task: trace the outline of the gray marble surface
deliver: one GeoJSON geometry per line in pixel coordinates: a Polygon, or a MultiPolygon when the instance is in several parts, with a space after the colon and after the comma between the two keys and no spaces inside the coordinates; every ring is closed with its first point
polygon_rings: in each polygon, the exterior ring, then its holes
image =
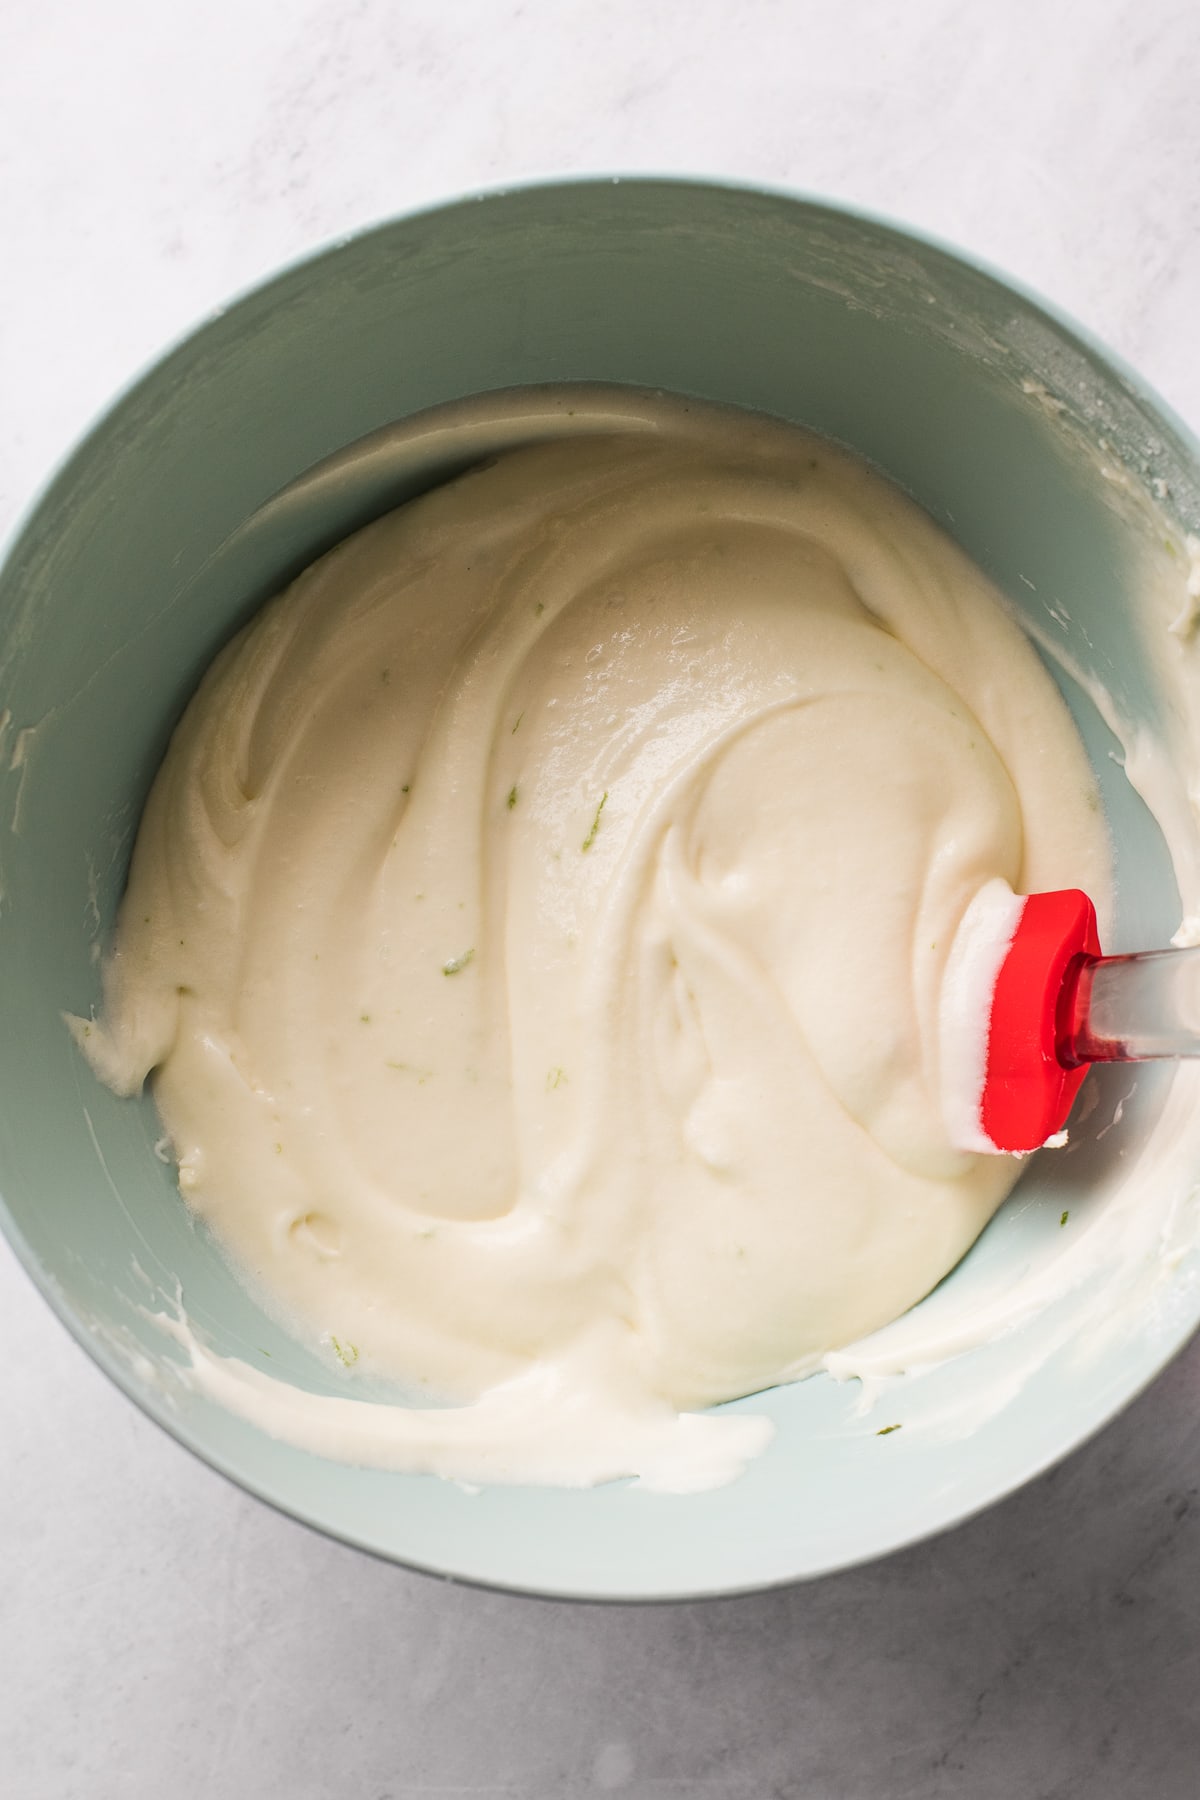
{"type": "MultiPolygon", "coordinates": [[[[371,1562],[275,1516],[197,1464],[109,1390],[0,1248],[0,1790],[15,1800],[480,1796],[701,1795],[717,1800],[1116,1800],[1200,1795],[1200,1342],[1103,1435],[1048,1477],[952,1534],[867,1569],[757,1599],[643,1609],[542,1604],[454,1588],[371,1562]]],[[[0,1],[0,529],[10,524],[56,457],[120,382],[207,308],[296,251],[418,200],[523,173],[646,168],[715,172],[793,184],[894,212],[994,259],[1071,309],[1140,367],[1193,426],[1200,424],[1200,14],[1192,2],[870,0],[839,6],[805,0],[358,0],[0,1]]]]}

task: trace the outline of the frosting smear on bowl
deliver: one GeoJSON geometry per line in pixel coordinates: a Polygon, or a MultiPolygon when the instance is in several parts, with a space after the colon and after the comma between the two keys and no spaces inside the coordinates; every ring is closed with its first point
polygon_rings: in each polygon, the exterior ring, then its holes
{"type": "Polygon", "coordinates": [[[588,1483],[628,1474],[673,1490],[729,1479],[767,1440],[764,1420],[697,1410],[797,1377],[910,1308],[960,1259],[1017,1177],[1015,1162],[955,1150],[943,1122],[939,1003],[948,954],[968,904],[990,880],[1022,893],[1078,885],[1105,906],[1111,858],[1093,779],[1065,702],[984,577],[925,514],[865,465],[796,429],[739,414],[647,397],[626,427],[517,449],[367,526],[318,561],[221,652],[180,723],[144,813],[97,1022],[76,1032],[97,1073],[123,1093],[151,1078],[187,1200],[271,1309],[346,1374],[340,1394],[310,1395],[187,1340],[197,1380],[266,1429],[331,1456],[470,1479],[588,1483]]]}

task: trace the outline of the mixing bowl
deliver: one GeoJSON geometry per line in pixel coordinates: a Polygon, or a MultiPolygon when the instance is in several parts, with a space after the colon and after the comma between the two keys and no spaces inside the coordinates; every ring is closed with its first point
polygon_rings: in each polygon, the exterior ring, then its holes
{"type": "MultiPolygon", "coordinates": [[[[1082,671],[1118,681],[1128,710],[1149,720],[1159,702],[1126,602],[1141,526],[1113,502],[1114,482],[1195,507],[1197,445],[1135,377],[1038,301],[945,248],[875,219],[787,194],[652,179],[546,184],[473,197],[388,223],[290,268],[201,325],[121,397],[66,462],[11,544],[0,578],[0,1190],[0,1217],[18,1255],[64,1323],[131,1398],[209,1463],[283,1510],[349,1542],[428,1571],[548,1595],[645,1598],[716,1594],[787,1582],[881,1554],[961,1518],[1025,1481],[1101,1425],[1164,1365],[1200,1318],[1195,1259],[1187,1256],[1123,1328],[1081,1357],[1071,1329],[1082,1294],[1060,1300],[1057,1335],[1037,1348],[1040,1317],[927,1375],[907,1430],[906,1376],[868,1413],[859,1383],[823,1376],[737,1404],[775,1420],[775,1444],[732,1486],[671,1498],[623,1482],[588,1492],[498,1488],[474,1494],[436,1479],[344,1467],[274,1441],[173,1380],[179,1349],[156,1321],[183,1296],[193,1328],[213,1346],[324,1392],[332,1376],[264,1315],[187,1212],[155,1145],[161,1134],[150,1099],[120,1102],[92,1079],[61,1020],[98,1002],[100,948],[112,923],[141,806],[175,720],[215,650],[264,598],[338,537],[493,447],[429,432],[398,456],[385,438],[340,455],[389,423],[456,397],[522,384],[586,380],[676,390],[795,419],[864,453],[943,522],[1043,635],[1057,630],[1082,671]]],[[[1124,1088],[1120,1120],[1069,1160],[1038,1159],[970,1256],[926,1306],[1006,1271],[1016,1283],[1068,1211],[1092,1205],[1106,1169],[1151,1133],[1169,1075],[1153,1070],[1124,1088]]],[[[1161,834],[1109,753],[1114,743],[1082,686],[1060,676],[1099,773],[1117,850],[1120,941],[1163,942],[1178,922],[1178,898],[1161,834]]]]}

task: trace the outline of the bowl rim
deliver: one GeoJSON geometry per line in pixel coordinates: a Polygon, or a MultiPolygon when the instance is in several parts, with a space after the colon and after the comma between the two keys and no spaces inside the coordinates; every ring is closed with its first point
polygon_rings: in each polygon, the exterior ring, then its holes
{"type": "MultiPolygon", "coordinates": [[[[1022,302],[1072,345],[1105,365],[1176,441],[1186,457],[1200,468],[1200,437],[1143,376],[1099,336],[1037,290],[975,252],[880,210],[788,185],[700,172],[622,170],[529,175],[486,183],[377,217],[348,232],[325,237],[242,285],[232,295],[168,338],[137,365],[51,464],[0,538],[0,573],[69,477],[76,460],[129,400],[205,330],[244,303],[265,298],[271,289],[354,246],[403,226],[523,195],[617,186],[715,192],[752,201],[771,199],[835,220],[846,220],[941,256],[1022,302]]],[[[33,1250],[0,1192],[0,1228],[18,1263],[70,1336],[136,1408],[199,1462],[284,1517],[384,1563],[464,1586],[531,1599],[602,1604],[658,1605],[735,1598],[782,1589],[866,1565],[949,1532],[1009,1497],[1087,1443],[1144,1393],[1184,1349],[1200,1325],[1200,1296],[1190,1317],[1159,1342],[1160,1353],[1113,1405],[1110,1400],[1050,1452],[1034,1452],[1017,1464],[997,1490],[916,1531],[901,1531],[892,1541],[840,1556],[817,1569],[802,1569],[751,1582],[625,1592],[587,1584],[537,1585],[465,1573],[390,1552],[351,1530],[318,1519],[239,1468],[231,1455],[197,1446],[185,1421],[148,1386],[142,1387],[102,1335],[88,1327],[33,1250]]]]}

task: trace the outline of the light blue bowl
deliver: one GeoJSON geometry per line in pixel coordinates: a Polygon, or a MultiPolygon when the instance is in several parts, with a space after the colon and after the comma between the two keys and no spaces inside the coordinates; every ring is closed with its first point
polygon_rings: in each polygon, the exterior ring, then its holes
{"type": "MultiPolygon", "coordinates": [[[[89,1077],[60,1019],[98,1001],[97,950],[113,917],[140,808],[177,716],[214,651],[263,599],[328,543],[462,463],[464,448],[430,441],[413,456],[346,459],[268,508],[303,473],[380,427],[454,397],[520,384],[599,379],[682,391],[794,418],[865,453],[921,501],[1020,605],[1042,614],[1042,594],[1073,620],[1072,647],[1145,715],[1155,706],[1122,595],[1135,547],[1104,491],[1105,481],[1037,387],[1078,402],[1083,435],[1104,436],[1138,477],[1195,493],[1198,448],[1162,405],[1108,354],[1028,295],[933,243],[875,220],[788,195],[685,182],[620,180],[541,186],[469,199],[392,222],[290,269],[204,324],[127,391],[72,455],[12,543],[0,577],[0,1187],[0,1216],[18,1254],[62,1320],[129,1395],[204,1459],[276,1506],[352,1544],[452,1577],[551,1595],[650,1598],[726,1593],[791,1581],[879,1555],[954,1522],[1016,1487],[1100,1426],[1180,1348],[1200,1317],[1194,1266],[1178,1271],[1175,1305],[1088,1360],[1051,1355],[1005,1407],[965,1437],[876,1432],[883,1419],[856,1416],[857,1386],[820,1378],[740,1404],[777,1421],[777,1442],[734,1486],[699,1496],[664,1499],[623,1483],[587,1493],[503,1488],[473,1495],[432,1479],[350,1469],[289,1448],[161,1379],[177,1352],[148,1315],[170,1307],[181,1282],[190,1319],[213,1345],[320,1388],[329,1381],[318,1363],[262,1316],[187,1212],[153,1146],[160,1132],[150,1103],[118,1102],[89,1077]]],[[[1121,937],[1154,943],[1177,923],[1174,886],[1158,832],[1110,758],[1104,727],[1070,692],[1102,780],[1119,852],[1121,937]]],[[[1017,1262],[1059,1219],[1062,1175],[1035,1168],[950,1284],[968,1282],[981,1261],[1017,1262]]],[[[1021,1355],[1022,1333],[944,1370],[945,1392],[958,1399],[1021,1355]]],[[[1104,1155],[1149,1129],[1160,1093],[1146,1078],[1104,1155]]],[[[1088,1163],[1075,1161],[1070,1205],[1086,1205],[1088,1163]]]]}

